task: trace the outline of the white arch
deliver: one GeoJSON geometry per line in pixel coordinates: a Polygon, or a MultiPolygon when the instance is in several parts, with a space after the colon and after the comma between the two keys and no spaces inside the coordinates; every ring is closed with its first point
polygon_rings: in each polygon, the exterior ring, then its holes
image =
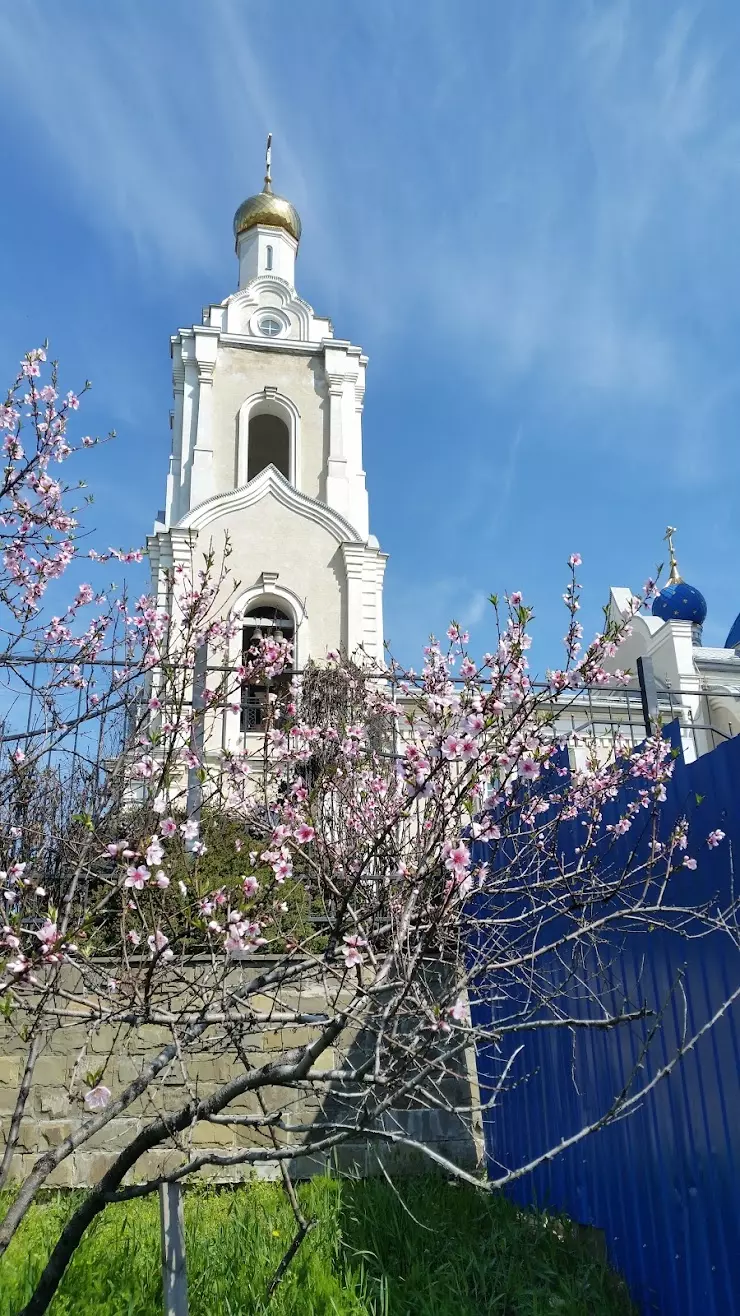
{"type": "MultiPolygon", "coordinates": [[[[304,601],[292,590],[281,585],[274,581],[266,588],[262,583],[240,592],[232,608],[232,617],[238,621],[243,621],[246,613],[259,604],[277,608],[288,613],[294,623],[293,664],[295,670],[299,670],[307,662],[310,652],[308,616],[304,601]]],[[[238,637],[239,645],[242,640],[238,637]]]]}
{"type": "Polygon", "coordinates": [[[289,436],[289,483],[300,490],[301,470],[301,436],[300,413],[291,399],[276,390],[266,388],[247,398],[240,406],[237,423],[237,455],[236,488],[246,487],[248,480],[249,423],[251,418],[258,415],[274,415],[286,424],[289,436]]]}

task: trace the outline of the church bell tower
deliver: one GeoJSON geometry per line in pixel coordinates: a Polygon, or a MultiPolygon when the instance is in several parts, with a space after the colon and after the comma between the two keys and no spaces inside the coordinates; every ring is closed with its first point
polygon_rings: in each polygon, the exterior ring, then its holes
{"type": "Polygon", "coordinates": [[[147,542],[154,591],[166,606],[166,573],[180,562],[188,568],[212,544],[217,553],[227,532],[231,543],[230,574],[242,584],[232,607],[248,631],[269,621],[293,638],[296,670],[336,649],[380,662],[383,656],[382,588],[386,558],[369,529],[368,502],[362,456],[362,414],[367,359],[360,348],[335,337],[331,321],[318,316],[295,289],[295,268],[302,226],[294,205],[271,190],[271,141],[268,137],[264,189],[240,204],[234,219],[239,288],[224,300],[203,310],[203,323],[180,329],[171,339],[174,397],[171,450],[165,508],[147,542]]]}

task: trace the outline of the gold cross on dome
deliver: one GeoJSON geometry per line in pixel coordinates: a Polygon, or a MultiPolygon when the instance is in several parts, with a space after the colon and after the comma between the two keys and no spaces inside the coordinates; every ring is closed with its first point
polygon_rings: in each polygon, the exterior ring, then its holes
{"type": "Polygon", "coordinates": [[[682,579],[678,571],[677,561],[673,541],[673,537],[677,532],[677,527],[667,526],[664,538],[668,545],[669,551],[670,572],[669,573],[669,583],[674,584],[681,583],[682,579]]]}
{"type": "Polygon", "coordinates": [[[271,160],[272,138],[272,134],[268,133],[267,137],[265,157],[265,167],[264,192],[271,192],[271,160]]]}

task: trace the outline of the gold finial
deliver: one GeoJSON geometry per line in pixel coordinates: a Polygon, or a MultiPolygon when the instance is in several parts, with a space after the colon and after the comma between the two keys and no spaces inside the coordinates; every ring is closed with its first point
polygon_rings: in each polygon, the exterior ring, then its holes
{"type": "Polygon", "coordinates": [[[664,538],[668,543],[670,567],[669,580],[668,584],[676,584],[681,583],[682,579],[678,571],[677,561],[673,543],[673,537],[677,531],[675,527],[667,526],[664,538]]]}
{"type": "Polygon", "coordinates": [[[271,156],[272,134],[268,132],[266,145],[265,164],[265,174],[263,191],[270,194],[272,190],[271,169],[271,156]]]}

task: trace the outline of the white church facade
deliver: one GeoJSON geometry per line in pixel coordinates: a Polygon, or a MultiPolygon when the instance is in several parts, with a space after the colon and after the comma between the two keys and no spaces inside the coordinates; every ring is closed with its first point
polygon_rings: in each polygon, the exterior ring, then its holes
{"type": "MultiPolygon", "coordinates": [[[[301,233],[300,218],[292,204],[272,191],[269,138],[264,189],[243,202],[233,218],[239,281],[235,292],[203,311],[202,322],[180,329],[171,339],[173,386],[172,440],[165,504],[147,541],[153,591],[162,607],[168,608],[171,571],[180,564],[190,573],[211,546],[217,555],[229,536],[231,578],[241,584],[230,606],[238,634],[231,657],[235,669],[256,630],[275,630],[292,639],[296,672],[333,650],[383,665],[383,585],[386,557],[371,531],[363,457],[362,419],[367,359],[359,347],[335,336],[331,320],[318,316],[296,290],[295,271],[301,233]]],[[[685,752],[690,759],[740,731],[740,617],[722,649],[703,648],[700,635],[707,606],[700,592],[679,578],[671,539],[671,575],[649,614],[634,618],[631,638],[619,651],[615,665],[635,671],[638,657],[651,661],[663,721],[679,716],[685,752]]],[[[646,733],[637,681],[629,688],[601,688],[569,699],[557,729],[574,745],[593,737],[611,744],[617,728],[636,744],[646,733]]],[[[221,728],[208,737],[213,748],[237,748],[247,733],[260,731],[260,714],[241,709],[223,711],[221,728]]],[[[607,613],[615,620],[627,614],[631,591],[613,587],[607,613]]]]}
{"type": "MultiPolygon", "coordinates": [[[[367,359],[361,348],[336,337],[329,319],[319,317],[295,289],[295,269],[302,227],[294,206],[271,190],[269,142],[264,189],[241,204],[234,218],[239,287],[223,301],[205,308],[202,323],[180,329],[171,339],[174,402],[171,451],[165,505],[147,542],[153,589],[161,605],[167,606],[168,576],[179,563],[189,572],[211,545],[218,556],[228,535],[230,578],[241,583],[230,606],[232,616],[243,621],[245,638],[259,626],[282,632],[293,641],[295,670],[333,650],[383,663],[383,581],[386,559],[370,530],[368,500],[363,463],[362,419],[367,359]]],[[[230,732],[247,731],[243,719],[230,732]]]]}

